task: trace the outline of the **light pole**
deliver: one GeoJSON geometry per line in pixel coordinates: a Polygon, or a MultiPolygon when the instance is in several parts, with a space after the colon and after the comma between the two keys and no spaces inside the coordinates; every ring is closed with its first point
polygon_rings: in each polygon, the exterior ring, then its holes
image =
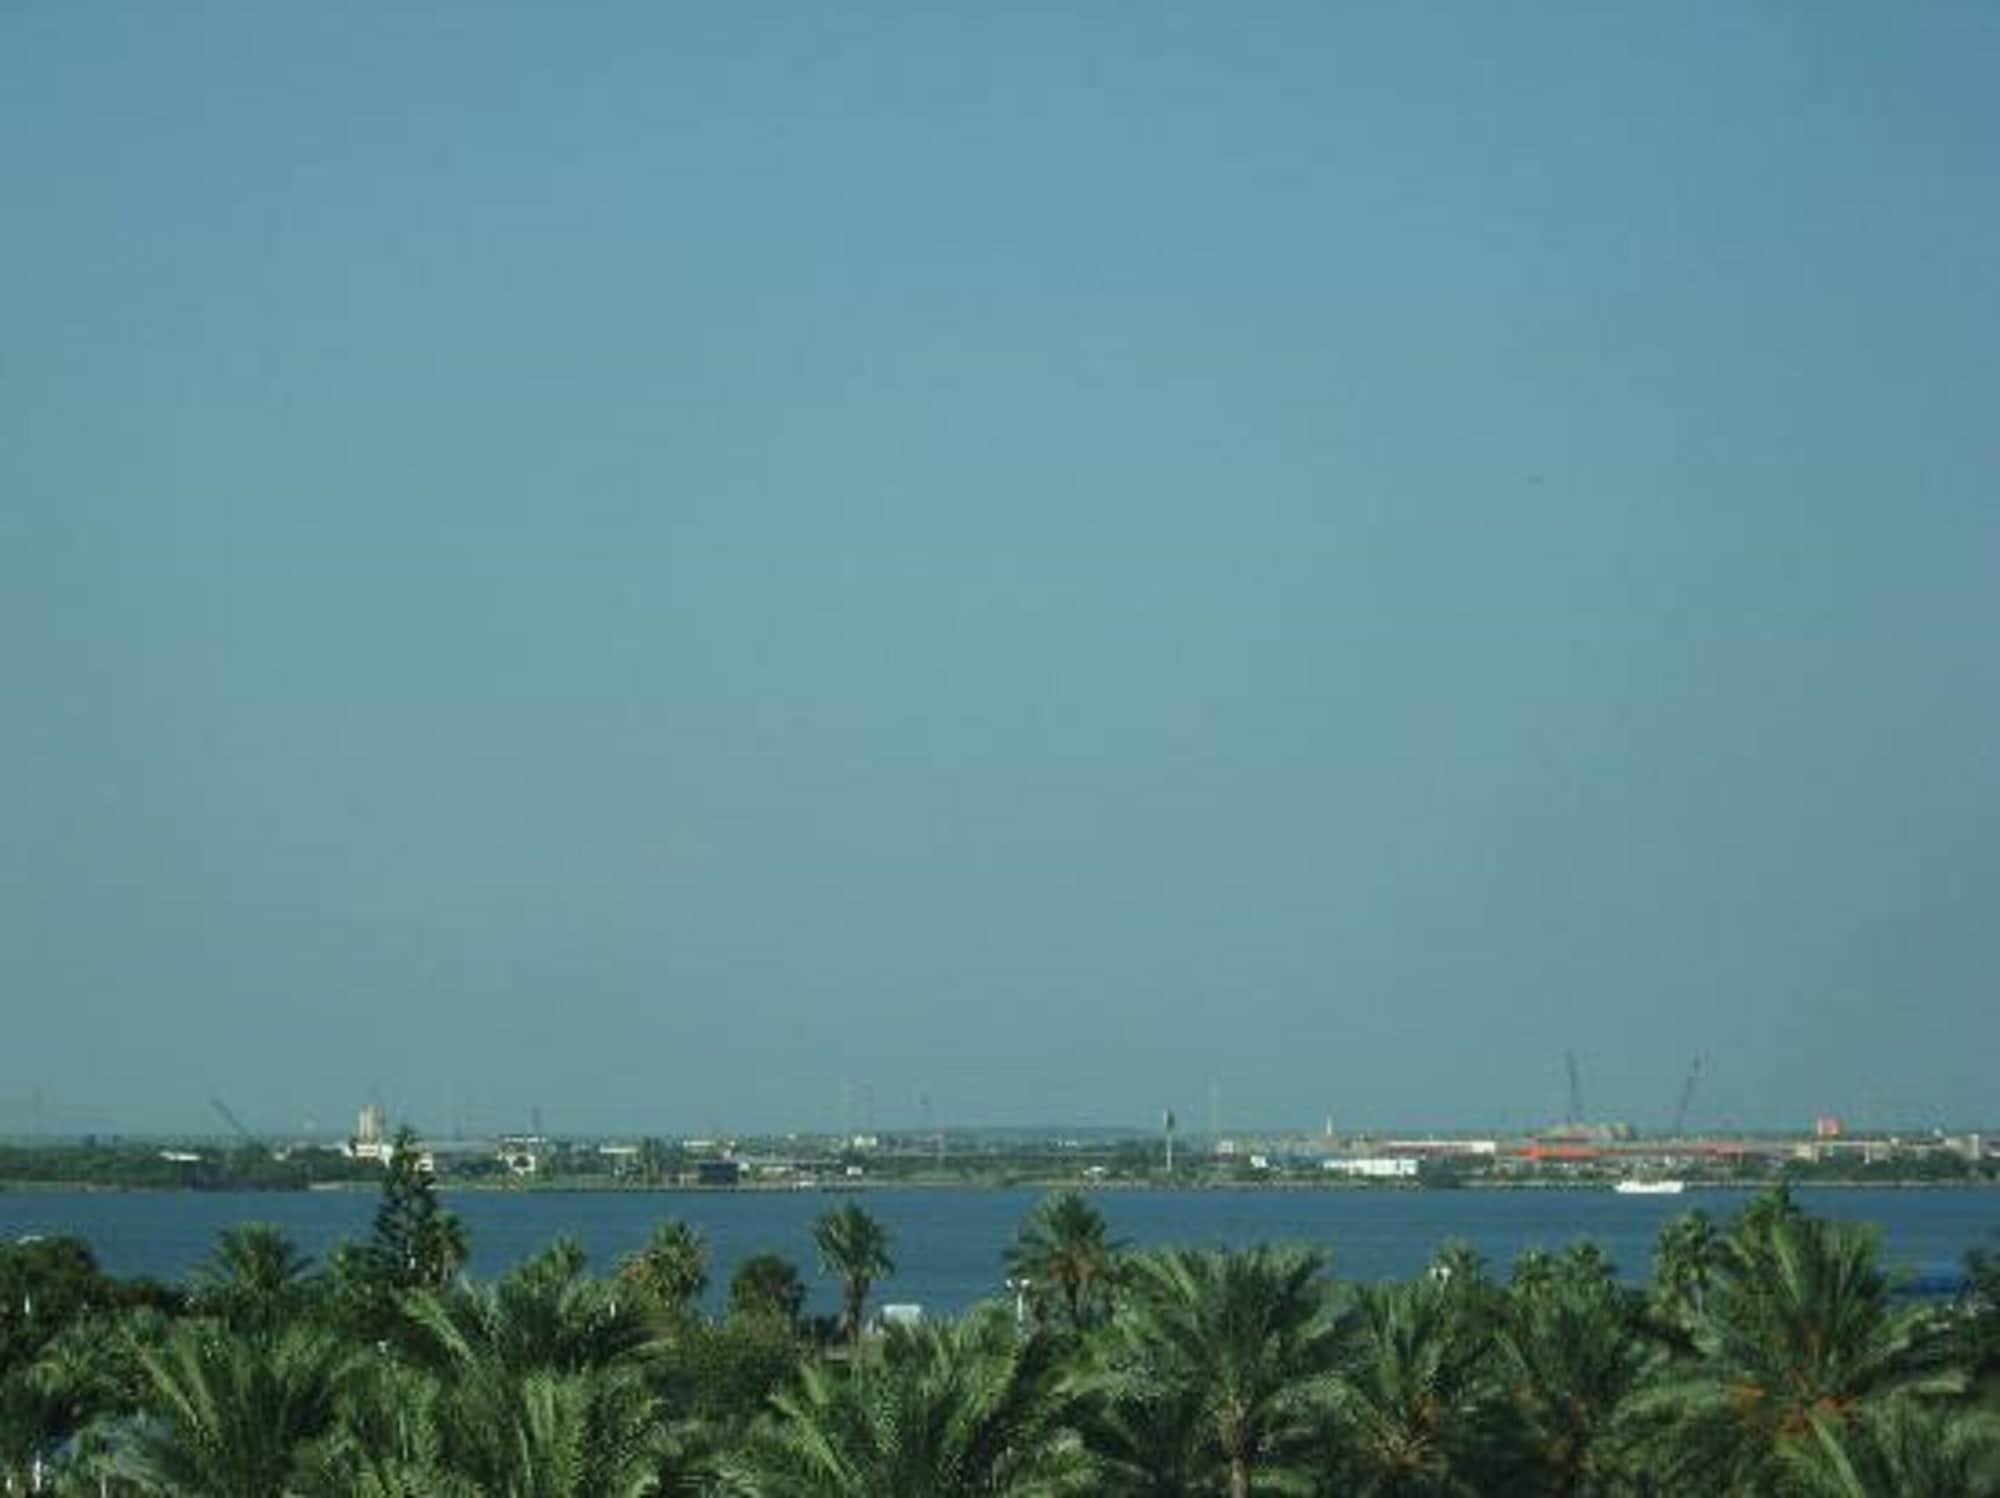
{"type": "Polygon", "coordinates": [[[1026,1277],[1011,1277],[1006,1280],[1006,1286],[1014,1295],[1018,1330],[1026,1331],[1028,1317],[1028,1293],[1032,1285],[1032,1280],[1026,1277]]]}

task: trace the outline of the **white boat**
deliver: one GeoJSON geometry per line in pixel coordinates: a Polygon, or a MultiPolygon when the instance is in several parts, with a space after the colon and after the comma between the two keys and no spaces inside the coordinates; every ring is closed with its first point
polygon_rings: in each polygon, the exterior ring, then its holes
{"type": "Polygon", "coordinates": [[[1685,1190],[1685,1182],[1678,1179],[1660,1179],[1626,1178],[1616,1182],[1613,1188],[1617,1193],[1639,1195],[1679,1195],[1685,1190]]]}

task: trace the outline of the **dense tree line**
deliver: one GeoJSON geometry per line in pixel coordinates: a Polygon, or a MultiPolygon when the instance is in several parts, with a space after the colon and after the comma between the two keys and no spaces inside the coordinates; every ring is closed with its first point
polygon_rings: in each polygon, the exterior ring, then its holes
{"type": "Polygon", "coordinates": [[[372,1161],[351,1159],[332,1149],[300,1149],[280,1155],[250,1143],[227,1150],[164,1151],[153,1143],[86,1140],[76,1144],[42,1145],[0,1145],[0,1181],[65,1186],[143,1189],[260,1190],[301,1190],[318,1184],[370,1181],[381,1168],[372,1161]]]}
{"type": "Polygon", "coordinates": [[[1381,1494],[1972,1494],[2000,1492],[2000,1263],[1972,1255],[1970,1293],[1950,1304],[1899,1299],[1866,1229],[1809,1217],[1778,1191],[1722,1223],[1692,1212],[1663,1230],[1650,1283],[1630,1286],[1594,1245],[1525,1255],[1500,1276],[1463,1246],[1447,1246],[1409,1283],[1350,1285],[1304,1247],[1129,1252],[1086,1198],[1061,1193],[1038,1207],[1001,1259],[1012,1296],[939,1324],[869,1328],[870,1293],[894,1267],[887,1231],[858,1204],[825,1214],[814,1233],[820,1264],[842,1284],[840,1318],[808,1321],[799,1269],[772,1253],[740,1264],[719,1317],[700,1312],[709,1266],[700,1234],[673,1221],[603,1276],[563,1240],[489,1284],[464,1279],[465,1237],[405,1148],[388,1170],[372,1237],[313,1266],[273,1228],[231,1228],[186,1288],[111,1280],[74,1239],[0,1247],[0,1462],[7,1491],[270,1498],[278,1494],[528,1498],[685,1492],[728,1495],[1381,1494]]]}

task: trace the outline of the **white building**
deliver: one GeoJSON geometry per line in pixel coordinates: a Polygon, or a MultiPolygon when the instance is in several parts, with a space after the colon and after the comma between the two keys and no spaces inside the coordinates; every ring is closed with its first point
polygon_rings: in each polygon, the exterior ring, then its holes
{"type": "Polygon", "coordinates": [[[1418,1161],[1415,1157],[1391,1156],[1329,1158],[1322,1161],[1323,1169],[1329,1172],[1360,1178],[1375,1179],[1414,1178],[1418,1172],[1418,1161]]]}

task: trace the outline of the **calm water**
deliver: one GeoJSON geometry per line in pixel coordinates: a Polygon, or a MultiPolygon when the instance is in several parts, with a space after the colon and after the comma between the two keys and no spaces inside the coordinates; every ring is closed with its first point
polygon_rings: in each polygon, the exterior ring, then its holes
{"type": "MultiPolygon", "coordinates": [[[[724,1286],[734,1265],[749,1253],[770,1249],[795,1260],[813,1283],[815,1307],[833,1310],[833,1288],[815,1275],[811,1220],[831,1206],[857,1199],[890,1227],[898,1272],[880,1288],[883,1298],[952,1311],[999,1290],[999,1255],[1039,1196],[1033,1191],[939,1191],[876,1189],[855,1197],[812,1192],[446,1193],[470,1231],[473,1272],[491,1276],[563,1233],[579,1239],[600,1269],[643,1244],[655,1221],[676,1216],[699,1226],[711,1246],[713,1283],[724,1286]]],[[[1697,1206],[1724,1217],[1748,1198],[1741,1191],[1690,1192],[1680,1197],[1625,1197],[1600,1191],[1340,1191],[1104,1192],[1095,1198],[1116,1236],[1137,1244],[1237,1245],[1294,1240],[1327,1249],[1344,1278],[1408,1277],[1447,1239],[1464,1239],[1502,1269],[1523,1249],[1595,1239],[1630,1276],[1648,1272],[1653,1237],[1665,1219],[1697,1206]]],[[[179,1279],[206,1255],[219,1229],[243,1221],[274,1222],[314,1256],[368,1231],[376,1197],[362,1191],[264,1194],[126,1193],[0,1193],[0,1235],[76,1233],[90,1240],[108,1272],[179,1279]]],[[[2000,1249],[2000,1191],[1888,1190],[1799,1191],[1798,1200],[1815,1214],[1877,1223],[1891,1263],[1916,1270],[1947,1270],[1975,1245],[2000,1249]]]]}

